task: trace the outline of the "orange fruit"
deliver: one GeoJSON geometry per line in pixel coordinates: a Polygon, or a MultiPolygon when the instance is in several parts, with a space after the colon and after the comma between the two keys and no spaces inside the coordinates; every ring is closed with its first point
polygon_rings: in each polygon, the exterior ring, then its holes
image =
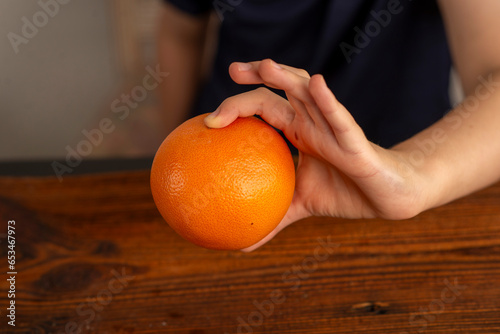
{"type": "Polygon", "coordinates": [[[157,151],[152,166],[150,183],[153,196],[156,206],[165,220],[177,233],[190,242],[206,248],[224,250],[234,250],[248,247],[256,243],[272,231],[283,218],[288,209],[292,199],[295,185],[295,173],[293,161],[290,151],[282,137],[268,124],[254,117],[239,118],[227,127],[219,129],[208,128],[203,121],[208,114],[204,114],[186,121],[168,135],[157,151]]]}

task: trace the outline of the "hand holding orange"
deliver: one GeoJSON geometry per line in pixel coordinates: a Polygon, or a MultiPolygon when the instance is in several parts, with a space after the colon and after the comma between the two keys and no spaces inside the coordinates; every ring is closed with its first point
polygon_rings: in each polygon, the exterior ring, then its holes
{"type": "Polygon", "coordinates": [[[210,129],[204,123],[205,114],[193,118],[185,122],[172,132],[162,143],[155,156],[151,172],[151,188],[154,200],[159,211],[170,226],[185,239],[197,245],[210,249],[231,250],[242,249],[253,245],[265,237],[278,225],[285,215],[292,200],[295,184],[295,172],[291,153],[282,137],[268,124],[254,117],[239,118],[228,126],[220,129],[210,129]]]}

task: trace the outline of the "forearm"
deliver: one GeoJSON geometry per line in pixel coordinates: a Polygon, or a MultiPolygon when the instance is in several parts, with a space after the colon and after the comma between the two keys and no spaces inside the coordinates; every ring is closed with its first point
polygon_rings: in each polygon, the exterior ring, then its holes
{"type": "Polygon", "coordinates": [[[478,81],[478,85],[469,95],[465,101],[432,126],[404,142],[394,147],[395,151],[399,152],[409,167],[409,172],[419,176],[421,183],[421,211],[441,205],[480,189],[500,180],[500,72],[494,72],[491,76],[483,77],[478,81]]]}
{"type": "Polygon", "coordinates": [[[168,133],[186,118],[198,91],[201,77],[201,67],[207,18],[192,18],[178,12],[172,8],[167,8],[163,16],[160,26],[157,39],[158,53],[158,61],[162,70],[170,73],[169,78],[159,87],[159,94],[163,118],[168,133]]]}
{"type": "Polygon", "coordinates": [[[168,132],[172,130],[186,118],[194,100],[199,84],[199,75],[200,59],[196,56],[196,51],[190,52],[182,48],[177,48],[173,46],[164,45],[160,47],[159,56],[160,54],[159,62],[161,68],[170,73],[169,77],[159,89],[159,94],[163,119],[168,132]]]}

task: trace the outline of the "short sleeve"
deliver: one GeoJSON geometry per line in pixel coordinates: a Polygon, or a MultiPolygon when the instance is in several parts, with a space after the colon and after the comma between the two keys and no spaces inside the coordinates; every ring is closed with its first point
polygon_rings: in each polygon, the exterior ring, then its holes
{"type": "Polygon", "coordinates": [[[197,15],[206,13],[210,11],[212,7],[212,1],[208,0],[162,0],[166,3],[172,4],[179,9],[185,12],[193,15],[197,15]]]}

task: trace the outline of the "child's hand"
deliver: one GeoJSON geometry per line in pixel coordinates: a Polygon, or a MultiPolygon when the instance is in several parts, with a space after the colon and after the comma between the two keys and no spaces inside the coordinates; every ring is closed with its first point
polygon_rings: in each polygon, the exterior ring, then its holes
{"type": "Polygon", "coordinates": [[[264,84],[269,87],[285,90],[288,100],[284,99],[264,87],[226,99],[215,112],[204,120],[208,127],[217,128],[226,126],[239,117],[245,117],[258,114],[268,123],[281,130],[290,141],[299,151],[299,160],[296,175],[296,187],[292,203],[286,215],[280,224],[271,234],[255,245],[244,250],[250,251],[269,241],[279,231],[293,222],[312,215],[351,218],[369,218],[380,217],[390,219],[403,219],[412,217],[422,210],[424,200],[421,196],[424,180],[402,157],[398,151],[384,149],[368,141],[363,132],[351,115],[336,99],[321,75],[315,75],[311,78],[306,71],[278,64],[269,59],[250,63],[233,63],[229,70],[234,81],[240,84],[264,84]]]}

